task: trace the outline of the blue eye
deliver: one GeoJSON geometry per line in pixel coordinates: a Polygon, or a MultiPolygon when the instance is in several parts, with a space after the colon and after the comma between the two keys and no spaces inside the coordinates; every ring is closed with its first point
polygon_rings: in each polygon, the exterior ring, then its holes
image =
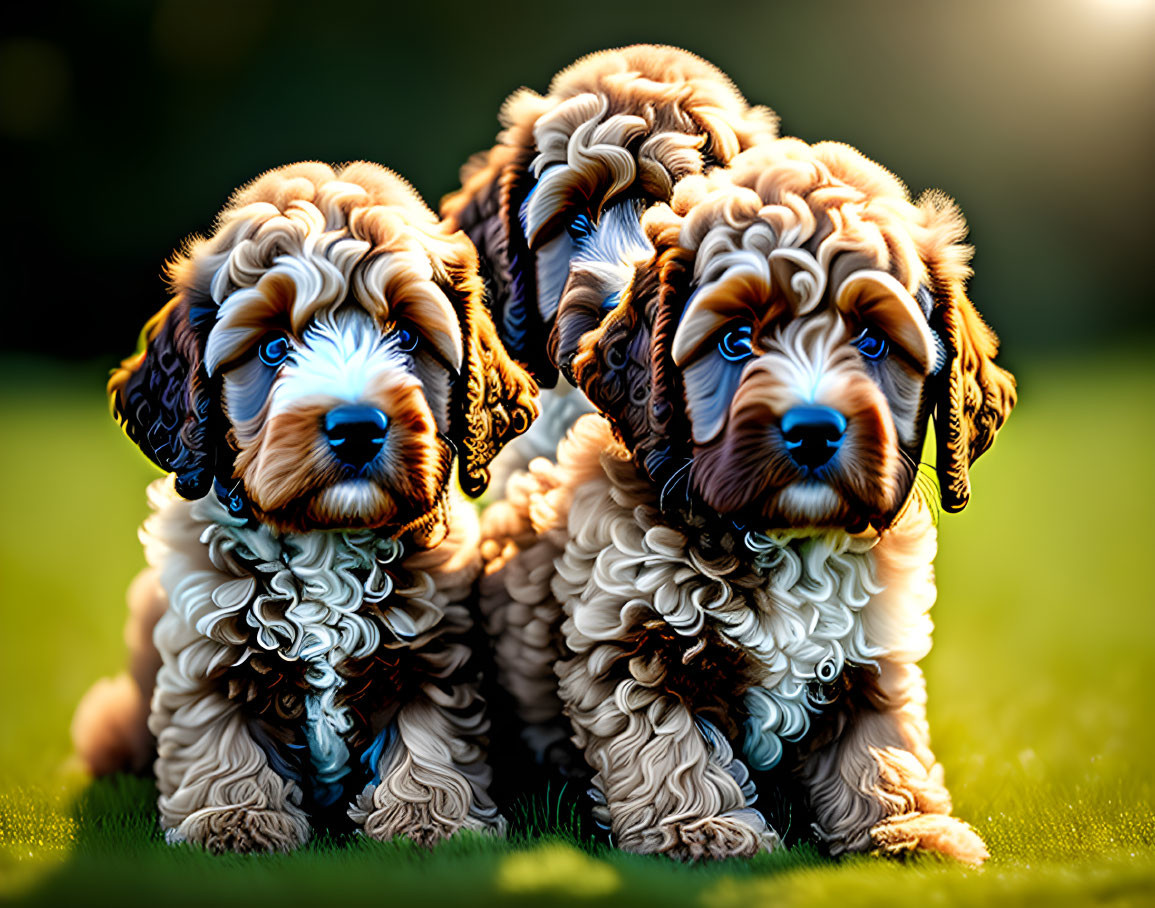
{"type": "Polygon", "coordinates": [[[399,326],[396,330],[396,335],[398,343],[398,348],[401,352],[408,353],[413,352],[417,347],[419,343],[419,337],[417,333],[405,327],[399,326]]]}
{"type": "Polygon", "coordinates": [[[258,356],[263,363],[271,367],[280,366],[289,356],[289,344],[287,338],[282,334],[274,334],[263,339],[258,348],[258,356]]]}
{"type": "Polygon", "coordinates": [[[575,241],[579,241],[587,237],[593,233],[595,228],[589,217],[584,214],[580,214],[567,226],[566,230],[570,237],[575,241]]]}
{"type": "Polygon", "coordinates": [[[739,362],[753,355],[752,344],[752,326],[745,325],[726,333],[718,344],[719,353],[728,361],[739,362]]]}
{"type": "Polygon", "coordinates": [[[889,353],[889,341],[867,329],[852,342],[864,357],[870,360],[880,360],[889,353]]]}

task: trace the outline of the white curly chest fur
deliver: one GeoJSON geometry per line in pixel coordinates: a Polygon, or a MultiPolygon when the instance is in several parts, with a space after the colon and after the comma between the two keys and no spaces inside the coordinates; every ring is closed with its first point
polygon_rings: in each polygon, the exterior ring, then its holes
{"type": "MultiPolygon", "coordinates": [[[[336,669],[347,659],[368,657],[382,645],[382,627],[399,640],[411,640],[436,626],[445,611],[430,595],[393,595],[395,584],[387,566],[400,562],[403,548],[397,541],[378,537],[370,531],[279,534],[230,515],[213,495],[190,503],[177,497],[169,482],[159,480],[150,485],[149,496],[154,512],[140,532],[149,563],[158,569],[173,615],[198,635],[223,644],[206,672],[228,664],[242,664],[254,651],[276,652],[285,660],[304,662],[307,684],[305,733],[315,786],[320,790],[336,785],[350,770],[350,752],[344,740],[353,722],[338,698],[344,681],[336,669]],[[376,604],[376,620],[362,607],[376,604]]],[[[433,583],[419,571],[412,586],[432,594],[433,583]]]]}
{"type": "Polygon", "coordinates": [[[636,490],[605,475],[577,487],[568,516],[569,538],[552,589],[570,619],[565,627],[569,648],[579,653],[599,642],[626,639],[646,621],[659,618],[684,637],[694,638],[707,628],[741,649],[764,670],[762,681],[747,692],[745,706],[749,715],[742,747],[753,768],[770,769],[782,755],[782,739],[796,740],[805,735],[817,705],[813,696],[815,686],[836,680],[848,664],[873,665],[882,657],[915,663],[929,651],[932,626],[928,613],[935,596],[932,563],[935,552],[935,530],[929,510],[916,498],[896,526],[882,535],[853,536],[841,531],[750,533],[745,539],[752,556],[745,565],[705,560],[680,531],[656,524],[654,508],[636,501],[636,490]]]}

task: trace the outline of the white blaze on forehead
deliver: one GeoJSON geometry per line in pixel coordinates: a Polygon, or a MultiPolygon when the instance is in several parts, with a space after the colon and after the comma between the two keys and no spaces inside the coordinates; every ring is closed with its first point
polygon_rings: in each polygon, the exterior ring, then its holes
{"type": "MultiPolygon", "coordinates": [[[[575,273],[583,272],[597,279],[603,295],[603,305],[615,295],[623,292],[633,277],[636,267],[652,256],[654,248],[643,232],[637,211],[633,203],[628,201],[607,207],[588,235],[581,238],[572,255],[572,262],[567,262],[567,268],[575,273]]],[[[538,256],[539,273],[543,256],[538,256]]],[[[543,311],[543,317],[553,316],[543,311]]]]}
{"type": "Polygon", "coordinates": [[[837,407],[845,377],[844,364],[857,363],[858,354],[847,342],[849,337],[844,325],[837,315],[828,311],[790,321],[776,328],[765,340],[768,351],[739,362],[729,362],[719,355],[698,357],[684,369],[686,402],[695,444],[708,444],[723,430],[730,415],[730,408],[739,385],[758,369],[772,376],[780,397],[776,404],[779,415],[794,404],[828,403],[837,407]]]}
{"type": "Polygon", "coordinates": [[[382,336],[380,329],[368,315],[357,309],[346,309],[335,315],[325,314],[305,331],[302,344],[296,344],[273,389],[269,416],[290,410],[295,402],[312,397],[322,396],[352,403],[360,402],[377,379],[392,371],[410,371],[411,359],[399,350],[393,337],[382,336]]]}
{"type": "Polygon", "coordinates": [[[632,267],[650,257],[654,248],[643,231],[636,207],[629,201],[607,207],[588,236],[583,239],[574,257],[576,262],[620,268],[628,265],[632,273],[632,267]]]}
{"type": "Polygon", "coordinates": [[[839,367],[850,362],[858,364],[859,355],[847,342],[847,332],[841,320],[831,313],[820,313],[809,319],[790,322],[774,334],[773,368],[775,376],[787,387],[800,403],[818,403],[826,401],[831,396],[837,398],[836,389],[841,386],[844,376],[840,374],[839,367]]]}

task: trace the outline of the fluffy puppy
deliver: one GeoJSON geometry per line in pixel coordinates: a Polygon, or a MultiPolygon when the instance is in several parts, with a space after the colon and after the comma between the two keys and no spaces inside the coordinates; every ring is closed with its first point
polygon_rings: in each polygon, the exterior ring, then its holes
{"type": "MultiPolygon", "coordinates": [[[[441,211],[448,225],[465,230],[478,247],[490,305],[500,337],[510,354],[527,368],[548,391],[542,397],[543,417],[495,463],[495,484],[506,496],[520,495],[508,478],[538,455],[555,458],[557,443],[578,416],[591,410],[587,398],[559,380],[557,363],[571,361],[578,339],[613,309],[637,266],[650,256],[650,245],[641,228],[641,216],[654,203],[668,200],[679,181],[728,163],[739,152],[776,136],[777,119],[768,108],[750,106],[723,72],[693,54],[668,46],[638,45],[590,54],[558,73],[544,96],[525,88],[508,97],[499,116],[504,129],[493,148],[477,155],[462,169],[462,188],[442,201],[441,211]]],[[[492,637],[509,655],[501,664],[520,666],[513,678],[500,672],[504,686],[515,686],[542,672],[548,685],[553,671],[546,666],[531,667],[541,641],[519,641],[522,630],[533,636],[536,626],[528,614],[511,619],[488,608],[491,599],[503,600],[503,590],[482,585],[482,608],[492,637]],[[520,649],[530,661],[520,665],[520,649]]],[[[519,507],[493,510],[491,535],[531,544],[535,531],[519,507]]],[[[545,737],[562,741],[568,735],[556,728],[545,737]]],[[[550,745],[543,738],[532,745],[537,752],[550,745]]]]}
{"type": "MultiPolygon", "coordinates": [[[[559,311],[568,306],[590,307],[595,313],[611,310],[646,242],[639,225],[642,212],[656,201],[668,201],[678,180],[729,162],[738,152],[776,134],[777,119],[767,108],[750,107],[725,74],[701,58],[675,47],[637,45],[590,54],[555,75],[545,97],[525,88],[508,97],[499,115],[504,129],[493,149],[474,156],[462,170],[462,188],[442,201],[441,213],[451,227],[464,229],[478,247],[498,332],[511,355],[527,367],[543,387],[552,387],[557,377],[556,358],[545,346],[559,311]]],[[[551,343],[566,345],[564,333],[551,343]]]]}
{"type": "Polygon", "coordinates": [[[552,463],[539,459],[483,521],[492,605],[513,644],[498,640],[498,656],[532,738],[554,743],[562,713],[592,771],[604,818],[621,848],[682,858],[748,856],[778,839],[752,805],[757,792],[747,769],[769,770],[800,790],[818,838],[832,852],[931,850],[979,864],[987,853],[975,831],[952,815],[942,771],[929,746],[923,678],[917,664],[930,649],[937,508],[917,472],[928,425],[933,418],[942,506],[956,512],[969,500],[968,466],[989,447],[1015,402],[1014,378],[993,362],[998,342],[965,295],[970,255],[963,219],[953,203],[935,192],[914,203],[898,179],[848,146],[783,139],[747,151],[707,177],[686,178],[643,222],[650,249],[610,315],[586,325],[570,359],[560,363],[603,415],[582,417],[552,463]]]}
{"type": "Polygon", "coordinates": [[[141,532],[150,568],[133,587],[130,629],[136,676],[97,686],[80,706],[73,728],[78,751],[95,771],[146,761],[150,740],[138,721],[149,698],[161,824],[169,841],[191,841],[214,851],[287,850],[308,839],[311,815],[343,810],[365,833],[383,839],[401,834],[428,845],[463,828],[499,831],[503,824],[489,796],[484,742],[488,726],[470,657],[468,600],[480,569],[477,518],[452,487],[455,454],[462,487],[472,495],[485,489],[487,464],[506,441],[527,428],[535,413],[533,381],[505,355],[484,307],[475,251],[464,234],[446,230],[406,182],[382,167],[358,162],[339,169],[309,162],[272,171],[236,193],[207,239],[193,239],[168,267],[173,299],[146,325],[144,351],[125,362],[108,383],[114,414],[144,453],[171,476],[150,486],[152,513],[141,532]]]}

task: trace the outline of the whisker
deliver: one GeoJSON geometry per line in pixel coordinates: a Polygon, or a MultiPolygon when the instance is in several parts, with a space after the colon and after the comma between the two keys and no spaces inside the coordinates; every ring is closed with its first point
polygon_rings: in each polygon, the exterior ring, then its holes
{"type": "Polygon", "coordinates": [[[659,508],[664,511],[666,508],[666,498],[669,493],[675,486],[678,479],[692,467],[693,463],[693,459],[687,459],[685,463],[674,472],[666,481],[663,485],[659,498],[659,508]]]}
{"type": "Polygon", "coordinates": [[[914,472],[913,483],[913,493],[921,499],[928,509],[934,526],[938,525],[941,514],[941,490],[936,472],[933,465],[923,461],[916,461],[905,451],[899,448],[899,453],[907,465],[914,472]]]}

